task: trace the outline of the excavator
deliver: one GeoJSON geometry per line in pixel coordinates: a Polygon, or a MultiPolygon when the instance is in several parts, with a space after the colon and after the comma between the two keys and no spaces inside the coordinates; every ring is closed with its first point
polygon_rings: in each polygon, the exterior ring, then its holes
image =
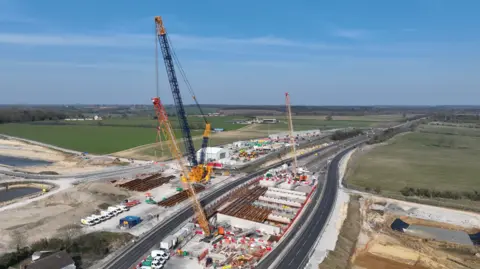
{"type": "MultiPolygon", "coordinates": [[[[206,160],[206,149],[208,145],[210,135],[212,128],[199,104],[191,86],[177,57],[169,39],[161,17],[157,16],[155,19],[157,41],[156,44],[156,56],[157,84],[157,97],[158,95],[158,43],[160,46],[167,74],[175,105],[177,118],[182,132],[184,145],[191,169],[189,170],[188,175],[182,180],[189,180],[189,182],[204,183],[209,181],[214,168],[207,165],[206,160]],[[203,118],[205,125],[199,159],[198,161],[197,158],[187,117],[183,103],[175,70],[174,60],[186,85],[192,95],[193,99],[203,118]]],[[[154,104],[160,101],[154,100],[154,104]]]]}

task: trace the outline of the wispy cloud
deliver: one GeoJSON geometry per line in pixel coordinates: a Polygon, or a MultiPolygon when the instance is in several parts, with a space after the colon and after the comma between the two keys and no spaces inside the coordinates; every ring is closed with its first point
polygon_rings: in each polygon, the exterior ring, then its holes
{"type": "MultiPolygon", "coordinates": [[[[337,56],[341,54],[352,55],[365,52],[377,54],[381,56],[417,56],[438,54],[447,51],[451,52],[470,51],[472,47],[478,45],[478,42],[470,44],[452,43],[413,42],[393,43],[367,43],[349,44],[314,42],[305,42],[272,36],[237,38],[219,37],[206,37],[200,36],[171,34],[170,37],[175,48],[193,51],[211,52],[222,57],[232,58],[236,55],[245,55],[251,57],[256,57],[248,60],[263,60],[269,58],[294,60],[301,58],[306,62],[312,57],[327,53],[337,56]]],[[[62,47],[83,48],[85,52],[94,52],[89,48],[113,48],[108,54],[113,53],[113,49],[129,50],[142,53],[153,48],[154,40],[153,34],[77,34],[5,33],[0,32],[0,45],[29,46],[62,47]]],[[[360,38],[360,34],[343,32],[342,36],[347,36],[351,38],[360,38]]]]}
{"type": "Polygon", "coordinates": [[[370,34],[370,32],[364,29],[340,29],[340,28],[332,31],[332,33],[334,36],[348,39],[362,39],[366,37],[370,34]]]}
{"type": "Polygon", "coordinates": [[[190,45],[219,45],[242,46],[259,46],[282,47],[295,47],[299,48],[319,50],[340,49],[347,49],[348,47],[332,44],[322,43],[320,42],[314,43],[293,41],[293,40],[271,36],[257,37],[239,39],[239,38],[211,37],[185,36],[181,35],[172,35],[172,39],[176,44],[192,46],[190,45]]]}
{"type": "Polygon", "coordinates": [[[95,69],[104,69],[127,70],[137,70],[142,69],[149,67],[145,64],[142,64],[130,62],[120,62],[114,63],[98,62],[82,62],[60,61],[18,61],[10,60],[12,61],[4,60],[0,60],[0,66],[33,66],[65,68],[95,69]]]}
{"type": "MultiPolygon", "coordinates": [[[[7,33],[0,33],[0,44],[24,45],[39,46],[69,46],[92,47],[151,47],[154,39],[153,35],[141,34],[96,35],[68,34],[59,35],[45,34],[7,33]]],[[[348,47],[323,43],[317,43],[299,42],[287,39],[270,36],[247,38],[240,39],[238,38],[212,37],[205,37],[186,35],[180,35],[172,34],[170,37],[177,48],[192,48],[199,49],[210,46],[216,47],[235,46],[239,47],[244,46],[284,47],[293,47],[317,50],[348,49],[348,47]]]]}
{"type": "Polygon", "coordinates": [[[112,35],[108,36],[82,35],[73,35],[69,34],[63,35],[39,34],[9,33],[0,33],[0,43],[6,44],[21,45],[44,46],[78,46],[97,47],[136,46],[147,45],[152,43],[153,38],[146,35],[112,35]],[[149,39],[151,43],[146,43],[149,39]]]}

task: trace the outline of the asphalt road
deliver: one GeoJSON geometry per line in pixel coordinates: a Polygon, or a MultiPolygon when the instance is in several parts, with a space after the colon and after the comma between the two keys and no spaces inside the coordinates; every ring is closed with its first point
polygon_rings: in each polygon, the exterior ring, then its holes
{"type": "MultiPolygon", "coordinates": [[[[310,223],[303,225],[308,225],[306,229],[302,233],[299,238],[296,239],[294,244],[289,252],[283,258],[276,268],[281,269],[285,269],[304,268],[309,259],[308,254],[312,247],[313,247],[323,228],[326,224],[330,213],[333,208],[338,189],[338,168],[339,162],[343,156],[348,151],[344,151],[344,153],[336,156],[331,162],[328,169],[327,179],[325,184],[325,188],[323,196],[319,197],[321,192],[317,192],[314,202],[320,204],[316,211],[315,211],[310,223]]],[[[311,206],[308,215],[310,215],[313,208],[311,206]]]]}
{"type": "Polygon", "coordinates": [[[338,189],[338,165],[341,158],[351,149],[349,148],[336,155],[332,160],[328,168],[328,170],[324,193],[320,198],[322,192],[318,191],[313,195],[311,204],[303,210],[305,211],[294,226],[282,243],[278,246],[263,260],[258,264],[256,268],[263,269],[267,269],[271,267],[272,263],[279,259],[275,267],[279,269],[287,269],[304,268],[309,259],[308,254],[314,245],[322,230],[326,224],[330,213],[333,208],[338,189]],[[302,232],[292,245],[288,245],[293,236],[297,235],[303,225],[309,225],[302,232]],[[310,223],[306,222],[314,209],[314,205],[320,203],[312,218],[310,223]],[[290,250],[284,256],[280,255],[287,245],[290,250]]]}
{"type": "MultiPolygon", "coordinates": [[[[193,216],[193,210],[189,207],[178,213],[165,222],[161,223],[149,232],[143,237],[133,246],[126,249],[115,259],[111,262],[101,267],[107,269],[129,269],[156,245],[165,237],[185,221],[193,216]]],[[[209,194],[201,200],[202,204],[207,204],[218,198],[229,190],[244,183],[249,180],[262,174],[271,168],[281,165],[280,163],[258,171],[252,174],[225,185],[221,187],[214,192],[209,194]]],[[[332,145],[310,153],[308,153],[299,158],[300,159],[307,158],[313,154],[323,152],[337,145],[332,145]]]]}

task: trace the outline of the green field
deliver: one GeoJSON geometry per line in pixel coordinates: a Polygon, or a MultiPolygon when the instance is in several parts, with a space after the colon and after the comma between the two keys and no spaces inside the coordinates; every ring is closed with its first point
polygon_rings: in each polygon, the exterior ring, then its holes
{"type": "MultiPolygon", "coordinates": [[[[157,121],[147,117],[134,117],[130,118],[111,118],[100,121],[44,121],[40,122],[8,124],[0,125],[0,133],[34,140],[70,149],[98,154],[105,154],[117,152],[155,142],[157,121]]],[[[234,124],[233,120],[247,120],[252,118],[241,116],[220,116],[216,117],[208,117],[208,121],[212,124],[212,128],[222,128],[226,131],[238,132],[231,135],[227,134],[216,134],[212,136],[210,146],[224,144],[244,139],[263,137],[274,133],[288,130],[286,119],[279,117],[280,123],[276,124],[258,124],[250,127],[243,124],[234,124]]],[[[327,122],[323,116],[295,116],[293,122],[295,130],[304,130],[355,127],[369,127],[395,119],[390,115],[386,116],[378,115],[377,116],[343,117],[334,118],[327,122]]],[[[189,116],[188,120],[192,131],[192,136],[197,136],[203,134],[204,122],[202,117],[189,116]]],[[[172,126],[176,131],[177,138],[181,136],[178,123],[176,117],[171,117],[172,126]]],[[[155,149],[149,147],[137,154],[151,156],[155,154],[155,149]]],[[[196,148],[200,148],[200,141],[194,141],[196,148]]]]}
{"type": "Polygon", "coordinates": [[[449,135],[474,136],[472,137],[480,136],[480,129],[477,128],[459,127],[432,125],[421,125],[423,126],[419,126],[418,130],[419,132],[428,133],[433,133],[449,135]]]}
{"type": "MultiPolygon", "coordinates": [[[[376,115],[354,116],[339,116],[333,115],[331,120],[338,121],[354,121],[377,122],[389,122],[402,120],[403,116],[400,114],[389,114],[387,115],[376,115]]],[[[315,120],[324,121],[327,115],[296,115],[292,117],[295,119],[308,119],[315,120]]],[[[275,116],[274,118],[281,120],[286,120],[286,117],[279,117],[275,116]]],[[[407,117],[414,116],[413,115],[406,115],[407,117]]],[[[269,117],[264,117],[267,118],[269,117]]]]}
{"type": "MultiPolygon", "coordinates": [[[[115,152],[149,143],[154,143],[156,138],[156,130],[147,128],[123,127],[97,126],[81,126],[83,125],[74,126],[70,125],[66,126],[53,126],[22,124],[5,124],[0,126],[0,133],[34,140],[70,149],[99,154],[105,154],[115,152]]],[[[194,131],[192,135],[199,135],[202,131],[194,131]]],[[[177,132],[176,136],[180,136],[179,132],[177,132]]]]}
{"type": "MultiPolygon", "coordinates": [[[[87,121],[54,121],[34,122],[33,125],[72,125],[95,126],[117,126],[146,128],[150,127],[155,128],[158,124],[156,119],[145,117],[136,117],[124,118],[117,117],[113,118],[107,118],[100,121],[95,121],[91,120],[87,121]]],[[[223,128],[226,130],[234,130],[243,127],[243,125],[231,123],[234,119],[241,120],[247,119],[244,117],[222,116],[224,117],[206,117],[209,122],[211,123],[213,128],[223,128]]],[[[189,116],[188,120],[191,130],[200,129],[204,129],[205,126],[203,117],[189,116]]],[[[169,117],[172,127],[176,129],[179,128],[178,119],[175,117],[169,117]]]]}
{"type": "MultiPolygon", "coordinates": [[[[333,120],[329,121],[317,119],[300,119],[294,118],[293,121],[294,130],[301,131],[305,130],[322,129],[330,129],[352,127],[360,128],[367,127],[372,127],[377,125],[378,121],[371,121],[349,120],[333,120]]],[[[262,124],[257,126],[257,130],[267,130],[276,131],[278,130],[283,131],[288,130],[288,123],[285,121],[280,121],[279,123],[273,124],[262,124]]]]}
{"type": "MultiPolygon", "coordinates": [[[[414,132],[398,136],[389,141],[387,145],[380,145],[365,153],[359,153],[353,160],[347,176],[347,184],[363,188],[379,188],[383,194],[400,195],[400,190],[405,187],[421,188],[438,191],[471,192],[475,190],[480,191],[478,176],[480,172],[480,130],[472,129],[467,131],[462,129],[457,130],[458,134],[445,134],[455,130],[440,127],[423,125],[414,132]]],[[[464,203],[463,198],[455,202],[464,203]]]]}

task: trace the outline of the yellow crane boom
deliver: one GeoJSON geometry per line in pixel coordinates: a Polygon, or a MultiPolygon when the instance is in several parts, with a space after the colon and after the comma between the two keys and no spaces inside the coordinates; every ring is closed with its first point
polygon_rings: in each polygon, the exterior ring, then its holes
{"type": "Polygon", "coordinates": [[[211,233],[208,221],[205,214],[200,202],[197,197],[194,189],[190,181],[188,180],[189,172],[181,151],[175,136],[173,129],[171,125],[164,107],[161,102],[159,97],[154,97],[152,101],[155,108],[155,112],[161,129],[168,146],[169,150],[176,161],[182,173],[181,176],[181,181],[184,187],[188,192],[190,198],[195,211],[197,215],[197,219],[200,226],[204,232],[205,236],[209,236],[211,233]]]}
{"type": "Polygon", "coordinates": [[[290,101],[290,97],[289,92],[285,93],[285,99],[287,111],[287,116],[289,128],[289,138],[291,146],[291,148],[293,156],[292,171],[295,179],[296,177],[297,179],[297,169],[298,165],[297,164],[296,147],[296,143],[294,135],[293,124],[291,109],[290,101]]]}

